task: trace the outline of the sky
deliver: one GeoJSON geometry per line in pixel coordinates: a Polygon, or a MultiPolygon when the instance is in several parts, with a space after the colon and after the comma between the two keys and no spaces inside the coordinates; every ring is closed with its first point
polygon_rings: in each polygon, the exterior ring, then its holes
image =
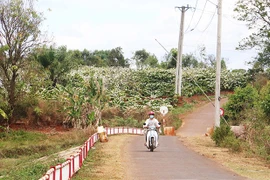
{"type": "MultiPolygon", "coordinates": [[[[199,51],[199,47],[205,46],[207,54],[211,54],[216,55],[217,33],[217,20],[216,5],[219,0],[120,0],[39,0],[36,4],[36,9],[44,14],[45,20],[42,27],[43,31],[47,31],[49,36],[53,36],[53,41],[57,46],[66,45],[68,49],[77,49],[81,50],[86,49],[90,51],[99,50],[109,50],[118,47],[122,47],[125,58],[131,58],[135,51],[143,49],[155,55],[160,61],[164,60],[164,56],[167,52],[158,44],[160,43],[169,51],[173,48],[177,48],[178,44],[180,25],[181,11],[174,7],[187,6],[193,7],[186,11],[185,16],[184,31],[183,54],[194,53],[200,60],[199,51]]],[[[237,0],[223,0],[222,9],[223,13],[222,18],[221,55],[226,61],[227,69],[247,69],[251,67],[246,63],[256,56],[256,50],[250,50],[240,51],[235,49],[240,41],[251,33],[246,26],[244,22],[240,22],[233,18],[235,4],[237,0]]]]}

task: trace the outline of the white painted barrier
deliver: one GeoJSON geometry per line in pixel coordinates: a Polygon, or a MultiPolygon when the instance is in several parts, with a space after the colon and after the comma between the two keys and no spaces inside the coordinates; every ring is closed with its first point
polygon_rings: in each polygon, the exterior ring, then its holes
{"type": "MultiPolygon", "coordinates": [[[[99,139],[98,133],[95,133],[79,148],[77,153],[73,155],[69,158],[63,163],[50,168],[39,180],[68,180],[72,178],[72,177],[81,167],[88,154],[89,151],[99,139]]],[[[143,129],[136,128],[118,127],[111,128],[106,126],[105,130],[107,135],[124,134],[131,134],[142,135],[144,134],[143,129]]]]}

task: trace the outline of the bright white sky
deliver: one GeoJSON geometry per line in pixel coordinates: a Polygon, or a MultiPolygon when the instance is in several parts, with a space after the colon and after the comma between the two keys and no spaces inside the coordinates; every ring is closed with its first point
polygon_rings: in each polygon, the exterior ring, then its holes
{"type": "MultiPolygon", "coordinates": [[[[168,51],[172,48],[177,48],[178,43],[181,12],[174,6],[188,6],[195,7],[196,0],[39,0],[36,5],[37,10],[43,12],[46,19],[44,23],[44,29],[54,37],[54,41],[57,46],[66,45],[68,49],[77,49],[81,50],[86,49],[92,51],[97,49],[102,50],[110,49],[122,46],[125,58],[131,58],[136,50],[146,49],[146,51],[155,54],[160,61],[166,53],[162,47],[154,40],[157,39],[168,51]]],[[[198,0],[197,10],[189,9],[185,15],[185,31],[183,53],[195,53],[198,57],[198,46],[205,45],[207,54],[216,54],[217,18],[216,13],[212,22],[211,19],[217,7],[210,2],[217,4],[217,0],[207,1],[206,7],[204,13],[203,11],[206,0],[198,0]]],[[[222,37],[222,55],[226,60],[228,69],[236,69],[240,68],[247,69],[250,67],[245,63],[251,60],[256,54],[254,50],[242,51],[234,50],[238,43],[242,38],[247,37],[250,33],[244,23],[233,19],[233,10],[236,0],[223,0],[222,37]]]]}

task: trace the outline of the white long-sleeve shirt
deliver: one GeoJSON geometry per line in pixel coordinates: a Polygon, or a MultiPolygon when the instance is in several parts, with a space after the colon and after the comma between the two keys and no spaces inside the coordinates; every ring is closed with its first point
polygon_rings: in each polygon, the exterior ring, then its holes
{"type": "Polygon", "coordinates": [[[146,120],[145,123],[147,125],[143,125],[143,127],[159,127],[161,126],[157,123],[159,123],[157,119],[153,118],[154,119],[151,119],[150,118],[146,120]]]}

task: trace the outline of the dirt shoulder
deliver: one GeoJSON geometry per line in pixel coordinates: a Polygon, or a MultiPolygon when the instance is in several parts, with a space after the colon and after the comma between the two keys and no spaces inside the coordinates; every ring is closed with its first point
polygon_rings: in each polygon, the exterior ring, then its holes
{"type": "Polygon", "coordinates": [[[270,166],[265,161],[255,158],[248,157],[246,154],[242,153],[235,153],[229,152],[228,148],[224,148],[216,147],[216,146],[210,137],[206,137],[202,136],[200,137],[179,137],[179,139],[185,146],[194,151],[200,154],[221,164],[236,173],[242,176],[247,177],[250,179],[257,180],[262,180],[269,179],[270,173],[270,166]]]}
{"type": "MultiPolygon", "coordinates": [[[[234,153],[230,152],[227,148],[223,148],[217,147],[212,139],[208,136],[204,136],[204,135],[209,127],[213,127],[214,123],[214,108],[211,103],[207,103],[197,108],[192,112],[185,115],[182,118],[184,122],[182,127],[177,130],[177,134],[179,138],[185,146],[194,151],[221,164],[229,169],[242,176],[247,177],[251,179],[258,180],[262,180],[269,179],[270,175],[270,165],[263,160],[251,157],[246,154],[242,153],[234,153]]],[[[226,103],[227,99],[222,99],[221,104],[222,105],[226,103]]]]}
{"type": "Polygon", "coordinates": [[[89,154],[82,167],[78,172],[72,179],[77,180],[109,180],[107,179],[120,180],[125,179],[126,175],[125,167],[126,165],[126,159],[124,153],[124,147],[128,138],[132,135],[115,135],[113,136],[109,136],[109,141],[105,143],[99,143],[101,142],[96,143],[94,149],[91,149],[89,154]]]}

